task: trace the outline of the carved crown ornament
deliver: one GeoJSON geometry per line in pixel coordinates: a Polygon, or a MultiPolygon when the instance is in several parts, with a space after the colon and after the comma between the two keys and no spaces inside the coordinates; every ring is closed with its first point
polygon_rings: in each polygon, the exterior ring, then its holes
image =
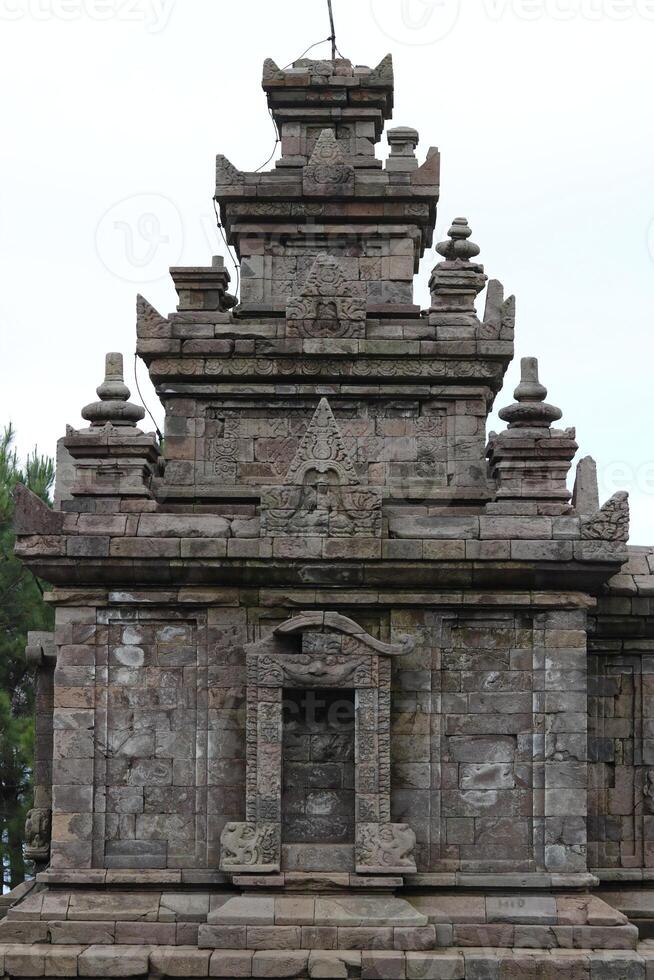
{"type": "Polygon", "coordinates": [[[347,282],[342,268],[335,258],[322,252],[315,259],[308,276],[299,294],[289,297],[286,310],[287,326],[287,336],[292,337],[315,338],[338,338],[361,339],[365,337],[366,306],[365,296],[357,294],[353,283],[347,282]]]}
{"type": "Polygon", "coordinates": [[[380,488],[362,486],[353,460],[346,446],[330,406],[326,398],[322,398],[309,424],[286,474],[282,485],[265,487],[261,499],[261,528],[263,533],[273,536],[298,536],[307,535],[335,537],[350,537],[355,536],[380,537],[382,524],[382,499],[380,488]]]}

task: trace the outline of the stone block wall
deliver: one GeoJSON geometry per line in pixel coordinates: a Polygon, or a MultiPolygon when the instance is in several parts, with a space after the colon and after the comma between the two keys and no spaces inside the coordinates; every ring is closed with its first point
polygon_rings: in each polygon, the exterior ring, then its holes
{"type": "MultiPolygon", "coordinates": [[[[416,245],[407,228],[398,227],[394,237],[371,234],[354,237],[348,228],[347,243],[339,246],[338,230],[334,229],[334,242],[330,244],[330,254],[336,256],[349,295],[358,296],[372,305],[389,304],[412,304],[416,245]]],[[[284,243],[275,246],[274,241],[244,239],[241,247],[248,252],[242,263],[242,283],[241,300],[244,305],[263,305],[287,300],[301,290],[318,255],[324,253],[324,244],[316,240],[322,230],[317,227],[312,240],[310,224],[301,235],[299,227],[295,236],[284,234],[284,243]]],[[[350,207],[350,211],[358,210],[357,205],[350,207]]]]}
{"type": "MultiPolygon", "coordinates": [[[[174,600],[164,609],[155,596],[129,594],[130,603],[59,609],[56,636],[59,643],[54,720],[54,781],[53,868],[210,868],[218,865],[220,835],[227,822],[244,819],[246,772],[246,642],[267,636],[286,618],[286,612],[259,606],[235,590],[229,606],[180,605],[174,600]]],[[[541,612],[526,607],[471,611],[390,608],[354,611],[355,617],[376,636],[415,636],[415,649],[393,660],[391,734],[391,818],[396,824],[409,823],[417,837],[416,861],[419,872],[582,871],[585,867],[586,744],[585,611],[575,609],[541,612]]],[[[285,843],[291,845],[350,844],[352,741],[346,721],[338,732],[318,718],[315,731],[284,726],[285,843]],[[302,766],[311,770],[311,780],[302,778],[302,766]],[[338,785],[328,777],[338,768],[338,785]]]]}
{"type": "MultiPolygon", "coordinates": [[[[481,873],[505,870],[575,872],[585,868],[586,744],[585,614],[581,611],[562,611],[546,614],[500,610],[493,613],[426,617],[418,624],[422,641],[416,651],[401,660],[394,675],[392,756],[393,762],[393,820],[410,820],[418,836],[418,870],[458,870],[481,873]]],[[[407,625],[407,613],[396,614],[397,621],[407,625]]]]}
{"type": "MultiPolygon", "coordinates": [[[[483,394],[465,390],[448,392],[442,399],[431,399],[427,393],[410,398],[332,399],[330,404],[359,479],[372,485],[400,491],[408,486],[429,490],[454,485],[484,487],[486,480],[483,462],[487,403],[483,394]]],[[[192,486],[248,486],[252,488],[282,482],[309,423],[316,404],[314,397],[304,399],[278,397],[269,401],[225,398],[206,404],[173,400],[166,420],[167,482],[192,486]]]]}
{"type": "Polygon", "coordinates": [[[177,868],[218,867],[219,837],[225,823],[243,813],[245,776],[243,628],[233,610],[183,612],[155,607],[134,609],[65,608],[58,611],[59,656],[54,721],[54,805],[52,868],[177,868]]]}
{"type": "Polygon", "coordinates": [[[654,867],[654,640],[651,635],[654,622],[654,553],[648,548],[630,548],[628,561],[610,583],[606,594],[599,599],[596,613],[591,616],[589,636],[589,865],[609,878],[654,867]]]}

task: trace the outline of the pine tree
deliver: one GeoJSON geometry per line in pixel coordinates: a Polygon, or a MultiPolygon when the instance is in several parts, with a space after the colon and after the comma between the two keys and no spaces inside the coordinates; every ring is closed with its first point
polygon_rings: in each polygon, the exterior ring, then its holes
{"type": "Polygon", "coordinates": [[[23,834],[25,817],[31,801],[31,771],[34,743],[34,684],[24,656],[27,630],[31,629],[52,630],[52,613],[44,602],[40,585],[31,573],[14,555],[13,513],[14,509],[12,494],[17,483],[22,483],[48,503],[54,479],[54,465],[52,459],[40,456],[35,449],[21,469],[13,445],[14,433],[10,424],[0,437],[0,886],[14,888],[23,881],[27,871],[23,855],[23,834]]]}

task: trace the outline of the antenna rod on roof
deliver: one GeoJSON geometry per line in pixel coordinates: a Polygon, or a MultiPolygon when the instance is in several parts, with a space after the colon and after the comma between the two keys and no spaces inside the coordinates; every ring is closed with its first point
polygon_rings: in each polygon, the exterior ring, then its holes
{"type": "Polygon", "coordinates": [[[332,0],[327,0],[329,14],[331,34],[330,38],[332,46],[332,61],[335,62],[336,58],[336,37],[332,4],[332,0]]]}

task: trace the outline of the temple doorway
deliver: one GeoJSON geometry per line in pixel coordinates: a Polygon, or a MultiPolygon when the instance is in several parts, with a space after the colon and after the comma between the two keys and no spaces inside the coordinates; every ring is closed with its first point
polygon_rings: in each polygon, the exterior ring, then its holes
{"type": "Polygon", "coordinates": [[[350,871],[353,867],[353,850],[355,834],[355,703],[353,690],[337,689],[303,689],[283,690],[282,801],[282,865],[285,870],[350,871]]]}

